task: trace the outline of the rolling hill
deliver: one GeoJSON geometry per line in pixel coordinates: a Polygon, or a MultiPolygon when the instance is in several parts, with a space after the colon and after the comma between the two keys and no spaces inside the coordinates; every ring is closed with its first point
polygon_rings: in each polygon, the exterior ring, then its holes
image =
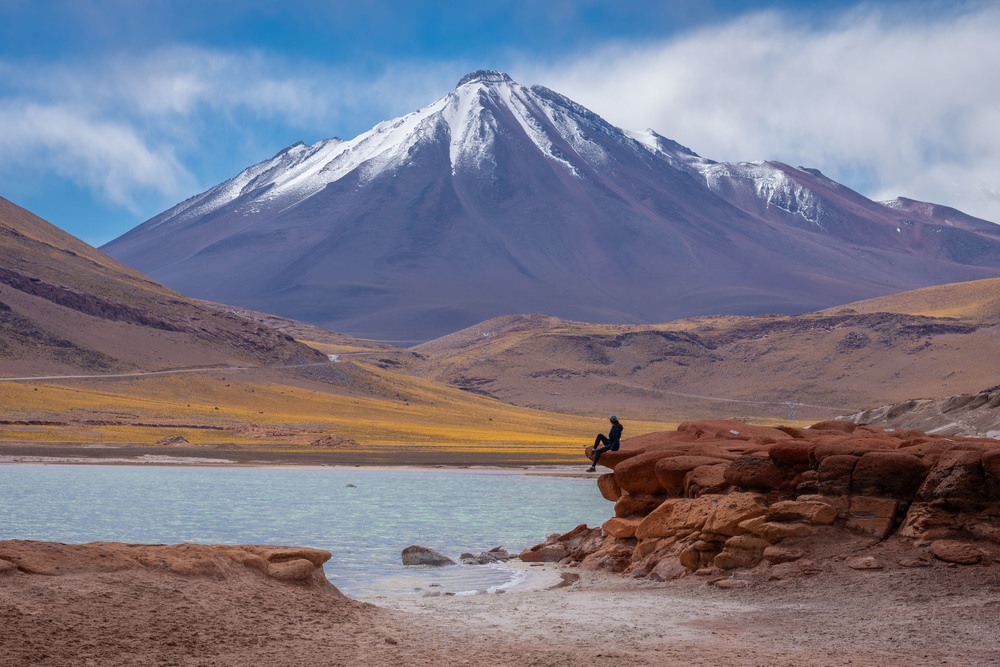
{"type": "Polygon", "coordinates": [[[406,362],[414,373],[516,404],[542,409],[591,414],[613,412],[626,417],[670,416],[674,420],[715,417],[735,417],[752,421],[799,418],[816,420],[854,413],[870,407],[923,397],[934,398],[978,391],[1000,383],[1000,280],[990,279],[921,289],[804,315],[695,318],[648,326],[583,324],[540,315],[497,318],[413,348],[406,362]]]}

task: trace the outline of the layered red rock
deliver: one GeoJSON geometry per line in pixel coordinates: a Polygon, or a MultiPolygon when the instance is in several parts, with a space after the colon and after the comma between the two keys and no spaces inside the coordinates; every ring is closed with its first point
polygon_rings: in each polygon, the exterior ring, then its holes
{"type": "Polygon", "coordinates": [[[279,581],[316,587],[341,596],[340,591],[327,580],[322,566],[331,556],[330,552],[315,548],[256,545],[206,545],[196,544],[156,545],[97,542],[82,544],[66,544],[18,540],[0,541],[0,572],[19,571],[26,574],[54,576],[85,572],[112,572],[145,568],[167,571],[179,576],[206,577],[217,579],[247,575],[262,575],[279,581]]]}
{"type": "MultiPolygon", "coordinates": [[[[755,426],[732,420],[683,422],[675,431],[649,434],[624,440],[619,451],[603,455],[599,463],[613,471],[597,480],[604,498],[615,503],[614,516],[604,523],[598,536],[593,528],[582,542],[585,527],[524,552],[528,559],[543,559],[664,580],[695,571],[717,571],[761,566],[777,568],[774,579],[815,571],[815,567],[794,567],[795,561],[812,558],[821,546],[827,556],[841,544],[861,548],[893,536],[907,541],[914,551],[907,562],[990,563],[1000,555],[1000,440],[937,436],[912,430],[897,430],[836,420],[817,423],[807,428],[755,426]]],[[[843,559],[860,557],[845,552],[843,559]]]]}

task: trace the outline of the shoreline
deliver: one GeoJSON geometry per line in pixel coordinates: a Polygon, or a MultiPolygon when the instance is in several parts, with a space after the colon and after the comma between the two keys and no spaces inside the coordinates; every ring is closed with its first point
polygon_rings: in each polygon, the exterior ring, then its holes
{"type": "Polygon", "coordinates": [[[584,473],[588,461],[581,451],[579,455],[558,453],[475,451],[459,451],[443,449],[410,448],[395,445],[361,450],[344,449],[313,451],[234,447],[140,446],[128,444],[117,446],[86,444],[18,443],[0,442],[0,464],[135,465],[162,465],[177,466],[359,468],[383,469],[396,468],[466,469],[541,470],[564,471],[568,474],[575,470],[584,473]]]}

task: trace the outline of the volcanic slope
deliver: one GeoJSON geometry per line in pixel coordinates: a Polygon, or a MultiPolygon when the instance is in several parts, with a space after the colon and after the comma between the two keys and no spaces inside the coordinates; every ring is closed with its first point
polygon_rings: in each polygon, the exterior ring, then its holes
{"type": "Polygon", "coordinates": [[[650,323],[711,314],[801,313],[924,286],[1000,276],[1000,227],[947,208],[901,199],[883,204],[868,199],[813,170],[775,162],[717,163],[651,131],[632,132],[619,129],[573,101],[543,86],[524,87],[498,71],[467,74],[451,92],[423,109],[379,125],[351,140],[328,139],[309,146],[299,143],[153,218],[103,247],[108,253],[185,294],[277,314],[366,338],[408,345],[438,337],[495,316],[536,312],[587,322],[650,323]]]}
{"type": "Polygon", "coordinates": [[[735,417],[750,421],[829,418],[908,399],[977,392],[1000,383],[1000,280],[991,279],[921,289],[805,315],[741,317],[702,317],[649,326],[583,324],[540,315],[497,318],[413,348],[422,357],[413,372],[509,402],[549,410],[586,413],[616,412],[625,417],[669,416],[674,420],[735,417]]]}

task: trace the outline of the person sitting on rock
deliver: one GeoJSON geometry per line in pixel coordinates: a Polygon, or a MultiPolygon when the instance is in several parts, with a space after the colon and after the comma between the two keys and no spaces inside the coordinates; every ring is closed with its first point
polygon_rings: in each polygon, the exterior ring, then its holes
{"type": "Polygon", "coordinates": [[[612,425],[610,430],[608,436],[599,433],[596,437],[592,451],[592,466],[588,468],[588,472],[594,472],[601,454],[608,451],[617,451],[620,446],[620,440],[623,429],[622,423],[620,424],[616,415],[612,415],[608,418],[612,425]]]}

